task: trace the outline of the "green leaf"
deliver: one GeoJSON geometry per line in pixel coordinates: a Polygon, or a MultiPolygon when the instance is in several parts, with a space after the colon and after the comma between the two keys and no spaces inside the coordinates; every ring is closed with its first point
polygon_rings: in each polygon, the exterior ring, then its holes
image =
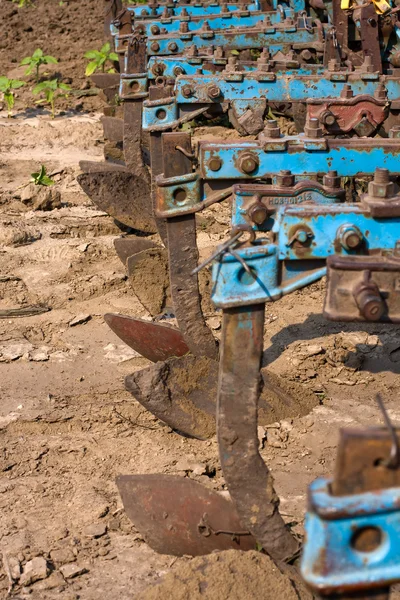
{"type": "Polygon", "coordinates": [[[34,65],[32,63],[24,73],[26,75],[27,75],[31,74],[34,69],[34,65]]]}
{"type": "Polygon", "coordinates": [[[96,50],[90,50],[92,51],[87,51],[84,55],[85,58],[92,59],[97,59],[100,55],[100,53],[96,50]]]}
{"type": "Polygon", "coordinates": [[[25,57],[21,62],[20,64],[22,65],[26,65],[31,63],[31,57],[25,57]]]}
{"type": "Polygon", "coordinates": [[[45,81],[38,84],[33,88],[32,93],[36,95],[37,94],[48,88],[48,83],[50,82],[45,81]]]}
{"type": "Polygon", "coordinates": [[[109,59],[113,61],[119,61],[119,58],[117,54],[113,52],[112,51],[109,55],[109,59]]]}
{"type": "Polygon", "coordinates": [[[95,61],[91,61],[87,66],[85,71],[85,75],[88,76],[92,75],[96,70],[98,66],[98,63],[95,61]]]}
{"type": "Polygon", "coordinates": [[[46,64],[58,64],[58,60],[54,57],[49,55],[46,55],[43,57],[46,64]]]}
{"type": "Polygon", "coordinates": [[[52,179],[46,175],[43,177],[40,182],[42,185],[49,186],[54,185],[55,182],[52,179]]]}
{"type": "Polygon", "coordinates": [[[7,77],[3,76],[1,77],[0,78],[0,91],[5,92],[10,86],[10,81],[7,77]]]}
{"type": "Polygon", "coordinates": [[[18,89],[24,86],[25,84],[25,82],[17,80],[11,80],[11,85],[9,86],[13,89],[18,89]]]}
{"type": "Polygon", "coordinates": [[[59,89],[70,91],[71,89],[70,85],[63,83],[59,83],[58,86],[59,89]]]}
{"type": "Polygon", "coordinates": [[[104,54],[108,54],[110,52],[111,46],[109,42],[106,42],[102,47],[100,51],[100,52],[104,54]]]}
{"type": "Polygon", "coordinates": [[[35,50],[32,56],[32,58],[39,58],[43,56],[43,50],[39,48],[35,50]]]}

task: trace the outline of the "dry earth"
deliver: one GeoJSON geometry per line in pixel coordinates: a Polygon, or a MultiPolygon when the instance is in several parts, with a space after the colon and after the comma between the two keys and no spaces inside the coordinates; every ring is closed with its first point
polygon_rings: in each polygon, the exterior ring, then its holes
{"type": "MultiPolygon", "coordinates": [[[[91,98],[85,110],[51,120],[44,114],[21,114],[10,121],[0,112],[0,309],[40,306],[50,309],[37,315],[0,319],[0,434],[1,438],[0,527],[2,566],[0,573],[0,597],[75,600],[97,600],[100,594],[110,600],[126,600],[138,597],[165,573],[179,571],[165,583],[179,597],[177,585],[187,585],[187,569],[192,559],[158,555],[149,548],[124,514],[115,484],[115,476],[122,473],[169,473],[192,478],[216,490],[225,490],[215,438],[205,442],[182,438],[149,414],[124,390],[123,376],[150,364],[119,341],[103,322],[103,313],[111,311],[149,318],[148,314],[129,287],[124,269],[111,244],[120,231],[111,218],[95,209],[76,183],[80,159],[99,160],[102,154],[102,132],[98,112],[92,113],[91,98]],[[31,174],[44,163],[56,179],[52,197],[41,205],[49,210],[37,210],[26,185],[31,174]],[[27,575],[19,576],[33,558],[41,568],[47,561],[41,579],[32,583],[27,575]]],[[[307,485],[318,475],[332,474],[340,426],[367,426],[382,422],[373,397],[379,390],[394,421],[400,421],[398,397],[400,386],[400,328],[375,324],[363,326],[324,322],[321,313],[324,289],[323,281],[271,305],[267,310],[264,364],[275,373],[299,384],[316,395],[317,405],[309,415],[287,419],[259,432],[264,439],[262,453],[273,472],[284,516],[302,534],[307,485]]],[[[227,234],[229,208],[210,210],[202,219],[198,238],[203,253],[227,234]]],[[[63,12],[66,30],[64,45],[70,40],[80,46],[71,55],[77,66],[83,47],[73,17],[79,12],[76,0],[55,8],[63,12]]],[[[235,597],[225,577],[211,589],[216,600],[235,597]]],[[[23,36],[15,44],[18,59],[38,45],[33,37],[26,48],[23,36]]],[[[242,580],[243,598],[266,598],[262,586],[248,589],[242,580]]],[[[13,3],[1,0],[1,16],[12,10],[12,19],[19,24],[13,3]]],[[[255,576],[261,562],[255,557],[242,564],[255,576]]],[[[220,315],[210,314],[210,323],[218,336],[220,315]]],[[[48,52],[55,54],[52,43],[61,36],[48,35],[48,52]]],[[[99,2],[86,0],[81,7],[98,9],[99,2]]],[[[90,38],[102,40],[99,27],[90,38]]],[[[149,598],[159,598],[158,591],[151,590],[149,598]]],[[[2,67],[8,62],[2,54],[2,67]]]]}

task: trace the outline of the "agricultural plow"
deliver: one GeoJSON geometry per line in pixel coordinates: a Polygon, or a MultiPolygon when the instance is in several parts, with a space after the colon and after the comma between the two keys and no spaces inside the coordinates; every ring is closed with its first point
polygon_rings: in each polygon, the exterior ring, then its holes
{"type": "Polygon", "coordinates": [[[157,552],[196,555],[231,548],[246,550],[260,545],[282,569],[295,569],[301,553],[301,573],[315,594],[335,598],[387,598],[390,586],[400,579],[398,556],[399,453],[397,435],[379,398],[386,427],[342,431],[333,480],[319,479],[310,487],[305,546],[283,521],[270,472],[259,452],[257,423],[268,423],[270,394],[288,406],[293,400],[276,377],[262,369],[265,305],[328,276],[323,315],[335,321],[400,323],[400,196],[397,183],[400,170],[398,9],[384,1],[352,4],[337,0],[327,3],[315,1],[286,3],[156,2],[124,8],[118,1],[106,2],[106,32],[119,56],[120,73],[98,76],[107,104],[103,121],[106,149],[103,163],[81,163],[80,184],[97,205],[134,232],[115,241],[115,248],[130,274],[157,260],[169,270],[169,298],[179,327],[115,314],[105,315],[106,322],[121,339],[155,364],[126,378],[126,387],[142,405],[180,434],[204,440],[217,433],[221,464],[231,501],[193,481],[164,475],[123,475],[116,480],[127,514],[157,552]],[[230,233],[203,264],[199,264],[195,214],[229,200],[231,208],[230,233]],[[212,263],[211,300],[222,313],[222,337],[218,344],[204,317],[198,275],[212,263]],[[183,125],[198,119],[206,120],[227,118],[238,139],[194,139],[183,125]],[[283,134],[274,113],[290,118],[296,135],[283,134]],[[159,233],[157,241],[144,235],[159,233]],[[368,186],[361,192],[360,180],[368,186]]]}

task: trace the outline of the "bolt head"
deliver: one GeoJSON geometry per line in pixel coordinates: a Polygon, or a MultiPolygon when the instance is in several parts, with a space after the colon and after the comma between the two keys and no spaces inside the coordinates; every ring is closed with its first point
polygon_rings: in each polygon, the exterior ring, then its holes
{"type": "Polygon", "coordinates": [[[182,87],[182,93],[183,97],[188,98],[190,98],[193,94],[193,90],[191,86],[187,84],[182,87]]]}
{"type": "Polygon", "coordinates": [[[291,171],[287,170],[282,170],[277,174],[276,179],[276,184],[280,187],[290,187],[294,185],[295,180],[294,175],[292,175],[291,171]]]}
{"type": "Polygon", "coordinates": [[[158,52],[160,50],[160,46],[157,42],[153,42],[150,46],[151,51],[156,52],[158,52]]]}
{"type": "Polygon", "coordinates": [[[222,162],[221,158],[217,157],[212,157],[208,162],[208,166],[212,171],[216,171],[220,170],[222,166],[222,162]]]}
{"type": "Polygon", "coordinates": [[[212,84],[207,87],[207,93],[209,97],[213,99],[217,99],[221,95],[221,91],[219,87],[214,84],[212,84]]]}
{"type": "Polygon", "coordinates": [[[168,44],[168,50],[172,52],[176,52],[178,49],[178,47],[176,43],[174,42],[172,42],[168,44]]]}
{"type": "Polygon", "coordinates": [[[239,169],[243,172],[247,174],[251,174],[257,169],[259,165],[259,161],[258,156],[250,152],[244,152],[240,157],[238,163],[239,169]]]}
{"type": "Polygon", "coordinates": [[[160,32],[160,28],[156,25],[152,25],[150,29],[150,30],[153,36],[154,35],[158,35],[160,32]]]}
{"type": "Polygon", "coordinates": [[[257,202],[251,206],[248,210],[248,214],[250,218],[255,224],[260,225],[268,218],[268,211],[266,207],[258,199],[257,202]]]}

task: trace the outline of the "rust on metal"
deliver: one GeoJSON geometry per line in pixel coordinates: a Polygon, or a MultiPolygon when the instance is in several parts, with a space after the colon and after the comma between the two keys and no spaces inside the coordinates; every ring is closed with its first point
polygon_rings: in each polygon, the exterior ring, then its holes
{"type": "Polygon", "coordinates": [[[151,248],[157,248],[160,246],[152,240],[145,237],[141,237],[130,235],[129,236],[125,236],[114,239],[114,247],[117,254],[123,264],[126,265],[128,259],[132,256],[138,253],[151,248]]]}
{"type": "Polygon", "coordinates": [[[117,477],[117,485],[127,514],[151,548],[160,553],[178,556],[188,555],[195,556],[208,554],[215,550],[251,550],[256,548],[256,541],[245,529],[240,522],[233,504],[219,493],[209,489],[192,480],[177,476],[156,474],[158,475],[124,475],[117,477]]]}
{"type": "Polygon", "coordinates": [[[182,356],[188,353],[189,350],[179,330],[167,324],[157,323],[119,314],[107,313],[104,317],[105,321],[116,335],[130,347],[146,358],[154,362],[163,361],[172,356],[182,356]]]}
{"type": "Polygon", "coordinates": [[[81,187],[99,209],[105,211],[116,220],[137,230],[149,233],[156,233],[157,230],[147,198],[150,192],[148,182],[136,175],[123,170],[119,171],[114,170],[91,172],[79,175],[77,179],[81,187]]]}
{"type": "Polygon", "coordinates": [[[231,496],[241,517],[244,526],[249,529],[270,556],[278,562],[289,560],[299,551],[299,543],[286,526],[279,511],[279,499],[275,491],[271,474],[259,453],[259,445],[257,433],[257,411],[260,383],[260,366],[263,347],[264,317],[265,304],[224,310],[222,336],[217,413],[217,427],[220,458],[224,476],[231,496]]]}

